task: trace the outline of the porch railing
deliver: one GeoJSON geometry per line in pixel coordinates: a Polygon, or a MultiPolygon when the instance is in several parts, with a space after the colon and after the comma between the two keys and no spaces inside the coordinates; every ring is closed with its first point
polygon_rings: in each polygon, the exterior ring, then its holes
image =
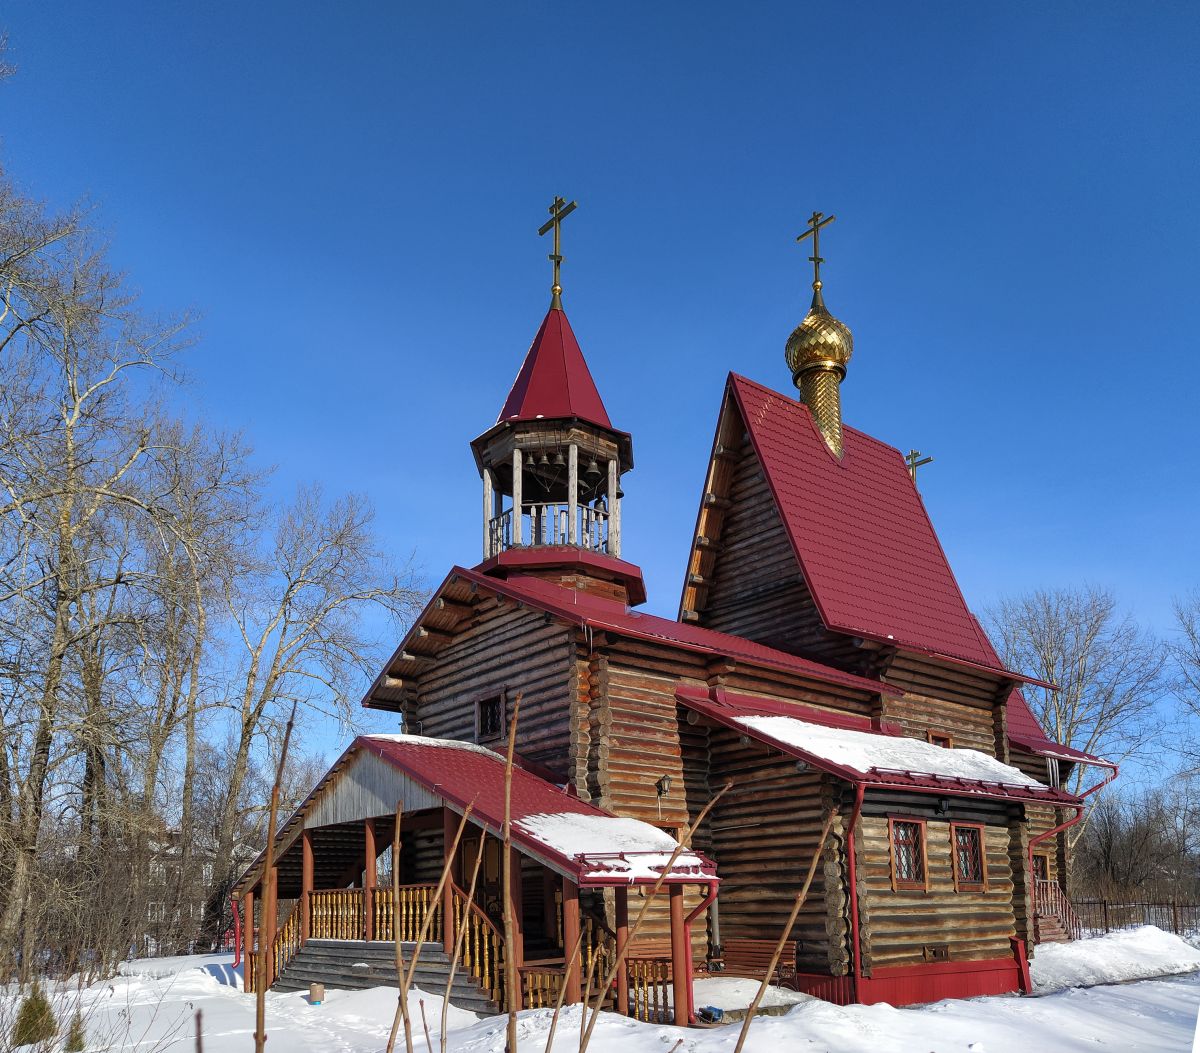
{"type": "Polygon", "coordinates": [[[630,1016],[645,1022],[658,1023],[671,1023],[673,1019],[673,990],[671,961],[670,957],[629,957],[627,963],[630,1016]]]}
{"type": "Polygon", "coordinates": [[[365,938],[364,889],[341,889],[313,891],[309,895],[310,905],[310,937],[316,939],[349,940],[361,940],[365,938]]]}
{"type": "Polygon", "coordinates": [[[1054,881],[1038,879],[1036,883],[1035,898],[1036,915],[1054,917],[1073,940],[1082,937],[1083,926],[1069,899],[1059,885],[1054,881]]]}
{"type": "MultiPolygon", "coordinates": [[[[612,967],[616,954],[615,934],[599,919],[585,917],[582,921],[581,964],[580,979],[581,989],[585,989],[588,975],[592,977],[593,991],[603,983],[612,967]]],[[[530,963],[520,969],[525,1008],[542,1008],[556,1005],[566,978],[567,965],[564,956],[530,963]]],[[[611,991],[606,995],[605,1004],[611,1000],[611,991]]]]}
{"type": "Polygon", "coordinates": [[[434,900],[436,889],[434,885],[406,885],[399,888],[399,901],[394,903],[393,888],[377,888],[373,894],[373,939],[385,941],[415,942],[418,938],[428,913],[432,910],[433,916],[426,939],[441,940],[441,903],[434,900]]]}
{"type": "Polygon", "coordinates": [[[502,933],[480,908],[456,885],[452,885],[455,935],[464,931],[460,961],[464,969],[501,1009],[506,1008],[503,949],[504,941],[502,933]]]}
{"type": "Polygon", "coordinates": [[[273,965],[271,976],[277,980],[285,968],[302,946],[301,933],[301,912],[303,900],[299,900],[293,905],[284,922],[275,935],[272,949],[273,965]]]}

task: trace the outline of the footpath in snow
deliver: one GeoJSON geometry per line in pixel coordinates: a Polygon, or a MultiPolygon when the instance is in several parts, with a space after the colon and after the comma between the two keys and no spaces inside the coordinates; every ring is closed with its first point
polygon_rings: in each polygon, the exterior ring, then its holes
{"type": "MultiPolygon", "coordinates": [[[[1104,1051],[1119,1053],[1190,1053],[1200,1001],[1200,951],[1159,930],[1146,928],[1038,950],[1034,974],[1040,998],[998,997],[943,1002],[916,1008],[837,1006],[790,992],[773,993],[771,1000],[785,1015],[755,1019],[746,1053],[1022,1053],[1104,1051]],[[1163,972],[1184,974],[1162,979],[1138,979],[1163,972]]],[[[228,955],[126,962],[119,977],[85,989],[78,997],[87,1022],[90,1050],[117,1049],[187,1053],[194,1049],[194,1012],[203,1011],[204,1053],[245,1053],[253,1047],[254,999],[240,991],[240,972],[230,968],[228,955]]],[[[311,1006],[302,994],[267,994],[269,1053],[379,1053],[385,1045],[396,1001],[395,988],[368,991],[329,991],[323,1005],[311,1006]]],[[[676,1053],[732,1053],[739,1024],[711,1030],[681,1030],[604,1014],[594,1031],[591,1053],[669,1053],[683,1040],[676,1053]]],[[[482,1018],[450,1006],[447,1031],[451,1053],[503,1053],[505,1019],[482,1018]]],[[[551,1014],[547,1009],[519,1015],[521,1053],[543,1053],[551,1014]]],[[[417,1025],[416,1050],[427,1050],[420,1023],[422,1000],[435,1052],[439,1050],[440,997],[412,991],[411,1008],[417,1025]]],[[[574,1006],[561,1014],[553,1053],[574,1053],[578,1048],[581,1011],[574,1006]]],[[[746,1001],[744,987],[723,979],[698,989],[698,1001],[746,1001]]],[[[70,1015],[74,993],[57,997],[70,1015]]],[[[12,1020],[10,999],[0,1017],[12,1020]]]]}

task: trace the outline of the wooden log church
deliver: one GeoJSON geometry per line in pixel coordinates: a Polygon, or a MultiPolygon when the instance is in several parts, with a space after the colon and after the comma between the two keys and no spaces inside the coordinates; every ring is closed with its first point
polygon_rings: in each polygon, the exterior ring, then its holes
{"type": "Polygon", "coordinates": [[[1062,787],[1076,765],[1094,766],[1100,786],[1116,774],[1112,764],[1049,741],[1020,693],[1030,679],[1004,666],[963,598],[915,485],[916,459],[842,422],[840,389],[852,351],[851,331],[824,306],[818,240],[833,216],[810,218],[814,271],[812,307],[785,344],[796,397],[731,374],[722,393],[676,620],[643,613],[644,577],[622,545],[623,476],[634,467],[632,437],[612,425],[561,303],[559,227],[574,205],[557,198],[543,232],[554,231],[552,301],[495,423],[470,444],[482,482],[481,561],[452,568],[366,694],[364,706],[397,714],[397,734],[359,736],[278,832],[269,874],[263,853],[234,888],[247,948],[267,947],[267,982],[282,987],[395,983],[392,940],[412,942],[425,925],[435,945],[423,952],[416,980],[440,990],[453,955],[461,961],[451,1000],[481,1011],[504,1008],[501,867],[505,739],[518,695],[510,889],[519,1002],[526,1007],[581,1000],[585,986],[625,953],[608,998],[616,1011],[684,1024],[696,1018],[693,978],[710,973],[762,977],[814,854],[816,878],[771,980],[837,1003],[907,1003],[1029,989],[1028,961],[1037,943],[1076,936],[1079,927],[1064,891],[1068,829],[1085,805],[1062,787]],[[680,854],[676,841],[726,783],[728,787],[680,854]],[[396,802],[403,801],[401,851],[390,858],[396,802]],[[631,943],[629,917],[661,885],[631,943]],[[483,860],[474,896],[464,890],[477,852],[483,860]],[[453,849],[460,816],[470,807],[466,837],[453,849]],[[447,858],[452,879],[435,894],[447,858]],[[381,860],[400,882],[380,881],[381,860]]]}

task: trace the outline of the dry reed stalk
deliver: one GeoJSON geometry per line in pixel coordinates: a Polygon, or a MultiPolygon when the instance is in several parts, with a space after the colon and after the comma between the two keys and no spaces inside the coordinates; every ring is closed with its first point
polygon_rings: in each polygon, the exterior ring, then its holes
{"type": "Polygon", "coordinates": [[[544,1053],[551,1053],[553,1041],[558,1019],[565,997],[567,986],[566,979],[575,966],[576,961],[580,958],[582,948],[583,934],[581,929],[570,957],[566,960],[563,979],[552,1016],[544,1053]]]}
{"type": "Polygon", "coordinates": [[[522,693],[515,696],[512,718],[508,730],[504,785],[503,853],[502,886],[505,956],[505,985],[508,1014],[506,1041],[507,1053],[517,1053],[517,1019],[516,1000],[518,982],[515,957],[514,922],[511,899],[511,796],[514,750],[522,693]]]}
{"type": "Polygon", "coordinates": [[[398,983],[402,992],[398,995],[397,1014],[394,1018],[387,1046],[387,1053],[393,1053],[398,1028],[401,1022],[404,1028],[406,1045],[406,1053],[413,1053],[411,1026],[406,995],[403,991],[404,963],[397,922],[399,914],[400,863],[403,800],[397,802],[395,813],[392,846],[391,872],[393,897],[392,908],[393,917],[392,928],[394,947],[394,960],[398,983]]]}
{"type": "Polygon", "coordinates": [[[745,1016],[734,1053],[741,1053],[747,1037],[751,1023],[759,1007],[791,933],[799,913],[807,897],[825,844],[833,824],[839,813],[838,808],[833,808],[825,822],[820,839],[812,857],[803,886],[796,896],[787,923],[777,942],[773,955],[757,992],[745,1016]]]}
{"type": "Polygon", "coordinates": [[[425,1011],[425,1006],[424,999],[419,999],[419,1006],[424,1032],[426,1039],[428,1053],[433,1053],[432,1043],[427,1019],[425,1011]]]}
{"type": "MultiPolygon", "coordinates": [[[[598,1015],[604,992],[609,989],[626,960],[629,951],[651,904],[661,889],[679,856],[690,843],[692,837],[714,806],[734,783],[729,780],[722,788],[705,806],[692,824],[686,828],[669,860],[645,899],[629,931],[623,947],[618,953],[597,997],[597,1004],[592,1010],[579,1053],[586,1053],[598,1015]]],[[[586,1016],[588,1007],[585,1003],[584,1012],[586,1016]]]]}
{"type": "MultiPolygon", "coordinates": [[[[271,875],[274,865],[274,844],[282,779],[294,723],[296,706],[294,702],[286,727],[280,756],[271,793],[262,883],[264,891],[261,908],[263,923],[260,927],[268,934],[273,934],[275,924],[266,925],[266,919],[272,918],[277,908],[271,875]]],[[[273,946],[263,946],[257,953],[257,974],[255,978],[256,1000],[256,1028],[254,1036],[256,1053],[263,1053],[266,1039],[265,1022],[265,998],[267,983],[267,964],[273,952],[273,946]]],[[[274,941],[264,939],[264,944],[274,941]]]]}
{"type": "MultiPolygon", "coordinates": [[[[582,1053],[585,1047],[585,1026],[587,1019],[587,1008],[591,998],[594,974],[598,955],[593,951],[588,964],[584,997],[581,1009],[581,1018],[579,1042],[579,1048],[582,1053]]],[[[603,991],[598,995],[597,1004],[601,1004],[603,1000],[603,991]]]]}
{"type": "MultiPolygon", "coordinates": [[[[441,1013],[440,1026],[440,1053],[446,1053],[448,1037],[447,1035],[449,998],[461,956],[468,925],[462,924],[457,926],[453,951],[441,1013]]],[[[466,895],[468,907],[473,901],[477,886],[477,881],[484,853],[486,834],[481,830],[475,861],[466,895]]]]}

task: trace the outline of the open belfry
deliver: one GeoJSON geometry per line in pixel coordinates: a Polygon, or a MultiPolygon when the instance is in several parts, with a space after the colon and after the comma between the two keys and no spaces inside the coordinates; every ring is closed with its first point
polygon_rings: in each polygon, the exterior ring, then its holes
{"type": "Polygon", "coordinates": [[[581,1001],[590,988],[618,1013],[684,1025],[698,1018],[692,980],[710,973],[761,978],[838,1003],[914,1002],[1030,989],[1028,961],[1037,943],[1077,936],[1079,925],[1064,891],[1068,827],[1081,818],[1084,801],[1061,788],[1077,765],[1097,768],[1096,789],[1115,776],[1115,765],[1049,741],[1020,693],[1032,680],[1004,666],[963,598],[914,482],[919,460],[844,423],[842,389],[853,348],[851,330],[826,308],[820,248],[835,217],[814,211],[800,240],[812,244],[812,305],[784,345],[796,397],[731,373],[722,394],[675,620],[643,613],[644,576],[622,542],[623,476],[634,468],[632,436],[613,425],[563,307],[561,235],[575,203],[556,196],[540,234],[553,233],[553,297],[497,418],[471,444],[482,487],[480,561],[451,568],[366,695],[363,706],[397,714],[396,734],[359,736],[278,831],[268,873],[264,852],[235,887],[247,945],[266,948],[267,983],[364,987],[396,982],[393,941],[425,941],[414,982],[443,986],[453,958],[459,963],[451,1001],[480,1012],[581,1001]],[[514,771],[506,793],[504,751],[514,726],[514,771]],[[790,930],[787,922],[810,873],[811,884],[790,930]],[[503,856],[506,795],[512,846],[503,856]]]}

